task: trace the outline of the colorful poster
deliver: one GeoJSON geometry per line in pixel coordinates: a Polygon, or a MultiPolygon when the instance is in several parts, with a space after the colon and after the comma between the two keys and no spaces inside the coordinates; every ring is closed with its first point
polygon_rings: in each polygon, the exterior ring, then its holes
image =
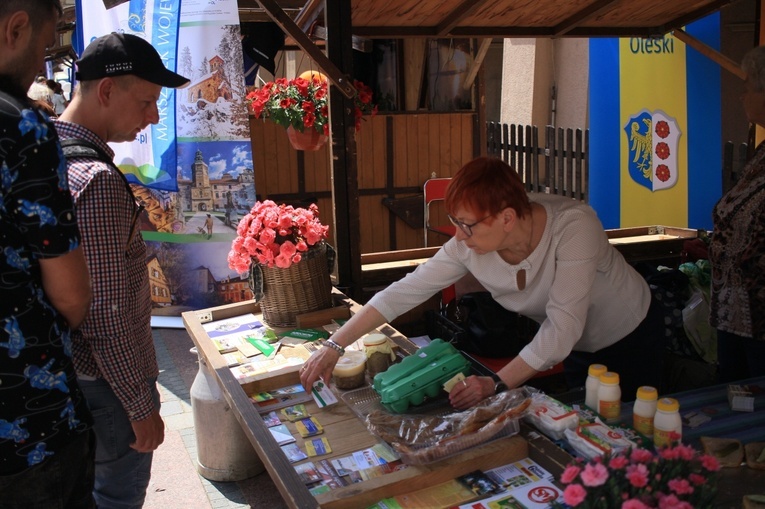
{"type": "MultiPolygon", "coordinates": [[[[114,31],[128,33],[142,37],[151,43],[160,54],[166,67],[175,71],[181,0],[134,0],[108,10],[100,0],[77,0],[77,43],[78,55],[93,39],[114,31]]],[[[161,190],[177,191],[176,170],[175,106],[176,90],[163,88],[158,104],[159,122],[144,129],[133,143],[111,144],[115,154],[115,162],[127,177],[130,182],[161,190]]]]}
{"type": "Polygon", "coordinates": [[[176,316],[184,311],[252,299],[247,278],[228,269],[227,256],[239,220],[256,201],[248,112],[244,101],[245,93],[237,0],[136,0],[107,10],[100,0],[78,0],[78,20],[82,19],[81,41],[87,41],[111,31],[122,31],[145,37],[160,52],[167,66],[191,80],[187,87],[173,91],[164,88],[160,106],[163,122],[144,131],[134,143],[113,144],[118,165],[131,179],[134,193],[145,209],[140,219],[142,235],[149,248],[147,263],[155,315],[176,316]],[[166,148],[149,163],[142,163],[147,148],[155,148],[166,139],[172,139],[172,149],[166,148]],[[167,14],[172,6],[174,10],[172,18],[167,14]],[[176,28],[170,28],[171,18],[176,28]]]}
{"type": "MultiPolygon", "coordinates": [[[[722,149],[721,130],[720,68],[715,63],[667,33],[661,38],[590,39],[590,201],[606,228],[654,225],[700,228],[711,228],[711,209],[721,194],[722,149]]],[[[719,48],[719,15],[715,14],[685,27],[688,33],[714,48],[719,48]]]]}

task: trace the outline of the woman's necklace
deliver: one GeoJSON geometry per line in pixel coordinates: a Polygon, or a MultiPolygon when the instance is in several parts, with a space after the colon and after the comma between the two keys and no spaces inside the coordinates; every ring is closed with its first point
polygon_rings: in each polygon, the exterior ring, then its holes
{"type": "MultiPolygon", "coordinates": [[[[531,221],[531,229],[529,239],[527,245],[527,253],[526,257],[530,256],[532,252],[532,247],[534,232],[534,221],[533,206],[532,204],[531,221]]],[[[526,269],[522,269],[517,272],[517,286],[519,290],[524,290],[526,285],[526,269]]]]}

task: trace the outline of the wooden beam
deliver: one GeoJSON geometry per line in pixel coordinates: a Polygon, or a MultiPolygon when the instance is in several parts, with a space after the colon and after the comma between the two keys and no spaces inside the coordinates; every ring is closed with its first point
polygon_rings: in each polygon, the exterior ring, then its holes
{"type": "Polygon", "coordinates": [[[679,28],[675,28],[672,33],[675,37],[708,58],[714,61],[724,69],[743,80],[746,79],[746,74],[735,61],[724,55],[718,51],[679,28]]]}
{"type": "Polygon", "coordinates": [[[481,40],[476,56],[470,69],[469,69],[463,84],[463,89],[467,90],[471,88],[481,66],[492,42],[492,38],[487,38],[481,40]]]}
{"type": "MultiPolygon", "coordinates": [[[[365,53],[372,53],[373,45],[372,39],[360,37],[354,35],[351,42],[353,49],[365,53]]],[[[317,38],[327,40],[327,31],[326,27],[320,25],[316,25],[313,31],[313,35],[317,38]]]]}
{"type": "Polygon", "coordinates": [[[303,7],[295,18],[296,25],[301,28],[302,31],[307,32],[317,19],[321,13],[323,6],[323,0],[309,0],[303,7]]]}
{"type": "Polygon", "coordinates": [[[312,58],[329,79],[346,98],[350,99],[354,97],[357,92],[350,79],[345,76],[338,68],[310,39],[281,8],[275,0],[257,0],[273,21],[279,25],[282,30],[292,37],[300,48],[312,58]]]}
{"type": "Polygon", "coordinates": [[[459,24],[459,22],[472,13],[485,3],[488,0],[465,0],[449,13],[436,28],[437,37],[443,37],[449,34],[453,28],[459,24]]]}
{"type": "Polygon", "coordinates": [[[553,33],[555,37],[560,37],[579,25],[595,16],[612,7],[618,0],[600,0],[587,6],[565,20],[553,28],[553,33]]]}
{"type": "Polygon", "coordinates": [[[716,0],[699,9],[670,21],[664,25],[666,28],[663,33],[668,32],[676,28],[681,28],[690,23],[707,15],[717,11],[723,7],[733,2],[735,0],[716,0]]]}

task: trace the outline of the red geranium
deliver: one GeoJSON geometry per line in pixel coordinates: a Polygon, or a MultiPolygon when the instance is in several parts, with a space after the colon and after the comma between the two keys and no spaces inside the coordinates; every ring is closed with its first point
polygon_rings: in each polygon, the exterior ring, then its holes
{"type": "MultiPolygon", "coordinates": [[[[290,80],[283,78],[264,84],[261,88],[251,91],[246,98],[256,118],[267,118],[286,128],[291,126],[302,133],[306,128],[312,128],[325,135],[329,133],[327,81],[317,73],[312,75],[310,79],[300,77],[290,80]]],[[[356,131],[360,130],[363,114],[370,114],[374,116],[377,112],[377,106],[372,104],[372,89],[361,82],[354,79],[357,94],[354,100],[355,107],[354,114],[356,131]]]]}

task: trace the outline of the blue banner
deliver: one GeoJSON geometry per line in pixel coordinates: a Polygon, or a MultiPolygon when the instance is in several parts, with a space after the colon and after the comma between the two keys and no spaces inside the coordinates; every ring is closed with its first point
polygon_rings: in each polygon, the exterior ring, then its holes
{"type": "MultiPolygon", "coordinates": [[[[92,40],[111,32],[129,33],[141,37],[150,42],[158,52],[167,68],[176,71],[178,39],[179,33],[181,0],[134,0],[107,10],[100,0],[77,0],[76,6],[77,20],[77,31],[72,44],[79,55],[92,40]]],[[[158,105],[160,119],[158,124],[150,126],[139,134],[136,141],[111,145],[115,152],[115,162],[131,183],[162,191],[177,191],[176,104],[176,90],[163,88],[158,105]]]]}

